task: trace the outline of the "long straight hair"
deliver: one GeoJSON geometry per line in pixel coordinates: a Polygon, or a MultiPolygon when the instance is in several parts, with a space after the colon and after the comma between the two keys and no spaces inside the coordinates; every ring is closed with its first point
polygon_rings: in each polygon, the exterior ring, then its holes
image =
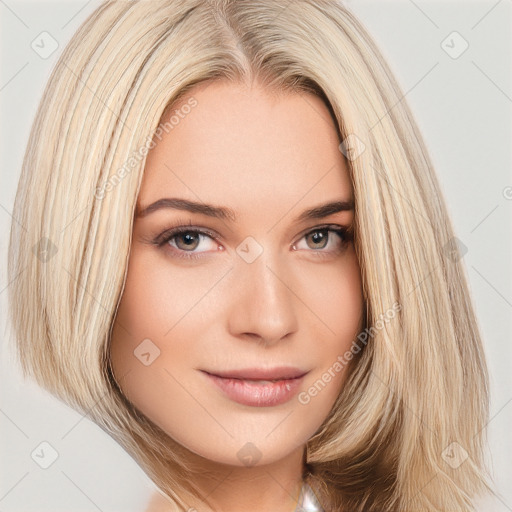
{"type": "Polygon", "coordinates": [[[484,433],[488,412],[488,379],[479,330],[454,232],[428,152],[399,86],[373,40],[351,11],[335,0],[296,0],[287,4],[273,0],[192,0],[114,1],[104,2],[88,17],[65,48],[49,80],[31,130],[15,202],[9,250],[10,311],[19,361],[24,374],[76,409],[89,416],[133,456],[177,510],[187,510],[187,497],[199,495],[193,479],[197,469],[190,464],[183,448],[132,406],[122,393],[110,368],[109,339],[126,278],[135,207],[147,153],[165,115],[199,83],[215,79],[247,84],[259,79],[269,90],[315,93],[326,102],[338,131],[355,193],[355,242],[361,270],[366,308],[365,333],[370,333],[350,368],[350,375],[329,416],[307,444],[306,479],[316,491],[326,511],[375,512],[473,510],[474,497],[488,488],[483,456],[484,433]],[[383,322],[383,315],[398,303],[395,319],[383,322]]]}

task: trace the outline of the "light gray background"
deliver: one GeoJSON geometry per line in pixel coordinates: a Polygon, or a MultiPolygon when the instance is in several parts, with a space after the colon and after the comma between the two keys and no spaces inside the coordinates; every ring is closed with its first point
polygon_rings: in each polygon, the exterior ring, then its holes
{"type": "MultiPolygon", "coordinates": [[[[438,1],[428,0],[377,1],[347,0],[348,4],[371,32],[394,70],[412,108],[431,154],[455,225],[457,236],[468,249],[464,257],[475,305],[483,333],[490,367],[492,390],[491,419],[489,426],[490,451],[499,495],[481,506],[481,512],[512,512],[512,454],[510,437],[512,422],[512,370],[511,321],[512,314],[511,241],[512,180],[511,173],[511,22],[512,0],[468,1],[438,1]],[[469,43],[469,48],[456,60],[447,54],[440,43],[455,30],[469,43]]],[[[2,332],[0,425],[0,511],[5,512],[51,512],[64,511],[141,512],[154,486],[132,459],[101,429],[30,382],[23,382],[7,347],[7,290],[6,255],[13,203],[24,150],[32,120],[50,71],[68,40],[82,22],[99,4],[98,0],[61,2],[0,0],[1,53],[0,88],[0,147],[1,169],[0,206],[0,309],[2,332]],[[48,441],[58,452],[58,460],[46,470],[39,467],[30,455],[42,441],[48,441]],[[59,42],[59,49],[44,60],[31,47],[31,43],[44,30],[59,42]]]]}

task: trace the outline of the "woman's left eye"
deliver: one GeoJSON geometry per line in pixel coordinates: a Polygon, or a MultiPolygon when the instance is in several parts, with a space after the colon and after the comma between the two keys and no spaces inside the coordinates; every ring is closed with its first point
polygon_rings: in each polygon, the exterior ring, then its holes
{"type": "Polygon", "coordinates": [[[294,250],[301,249],[311,249],[316,252],[327,253],[336,253],[343,249],[344,247],[351,239],[350,233],[347,228],[343,228],[339,226],[327,227],[315,228],[314,230],[310,231],[299,240],[300,243],[304,239],[306,247],[300,247],[299,242],[293,245],[294,250]]]}
{"type": "MultiPolygon", "coordinates": [[[[219,249],[219,243],[215,240],[216,235],[211,232],[196,228],[184,227],[182,226],[165,232],[158,237],[155,242],[159,247],[168,246],[176,257],[189,259],[200,258],[203,253],[219,249]],[[211,247],[207,247],[202,250],[198,250],[203,243],[211,247]]],[[[333,254],[341,251],[351,239],[349,230],[340,226],[327,226],[313,229],[308,232],[299,239],[293,246],[293,250],[311,250],[316,253],[327,254],[333,254]],[[304,240],[306,247],[300,244],[304,240]]]]}

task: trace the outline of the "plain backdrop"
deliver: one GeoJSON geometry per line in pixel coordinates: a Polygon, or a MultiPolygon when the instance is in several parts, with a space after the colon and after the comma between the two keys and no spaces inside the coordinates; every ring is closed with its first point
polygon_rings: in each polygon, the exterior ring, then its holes
{"type": "MultiPolygon", "coordinates": [[[[492,389],[491,420],[488,426],[490,453],[498,495],[479,507],[482,512],[512,512],[512,455],[510,434],[512,425],[511,268],[511,232],[512,189],[511,164],[511,23],[512,0],[468,1],[437,1],[429,0],[375,1],[347,0],[347,4],[370,31],[397,76],[429,148],[455,226],[457,238],[467,247],[464,260],[489,362],[492,389]]],[[[51,70],[67,41],[89,14],[101,3],[96,0],[59,2],[0,0],[0,131],[1,182],[0,191],[0,310],[2,331],[0,420],[0,511],[5,512],[142,512],[154,485],[127,453],[96,425],[30,382],[24,382],[9,350],[7,336],[7,249],[14,198],[24,151],[33,117],[51,70]],[[49,449],[47,443],[55,450],[56,461],[45,470],[36,463],[34,453],[49,449]],[[35,44],[45,37],[47,51],[58,45],[52,55],[42,55],[35,44]]]]}

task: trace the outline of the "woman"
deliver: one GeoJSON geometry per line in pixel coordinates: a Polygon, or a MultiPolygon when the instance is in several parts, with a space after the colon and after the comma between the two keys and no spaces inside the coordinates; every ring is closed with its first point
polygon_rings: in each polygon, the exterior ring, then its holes
{"type": "Polygon", "coordinates": [[[350,12],[338,2],[303,0],[284,6],[274,0],[106,2],[93,13],[69,43],[51,77],[32,130],[16,200],[8,272],[19,276],[11,287],[12,314],[23,371],[79,411],[85,411],[137,460],[162,492],[150,505],[150,510],[230,510],[421,511],[472,510],[474,498],[488,488],[481,453],[487,414],[487,378],[482,346],[452,228],[433,169],[415,123],[393,76],[368,34],[350,12]]]}

